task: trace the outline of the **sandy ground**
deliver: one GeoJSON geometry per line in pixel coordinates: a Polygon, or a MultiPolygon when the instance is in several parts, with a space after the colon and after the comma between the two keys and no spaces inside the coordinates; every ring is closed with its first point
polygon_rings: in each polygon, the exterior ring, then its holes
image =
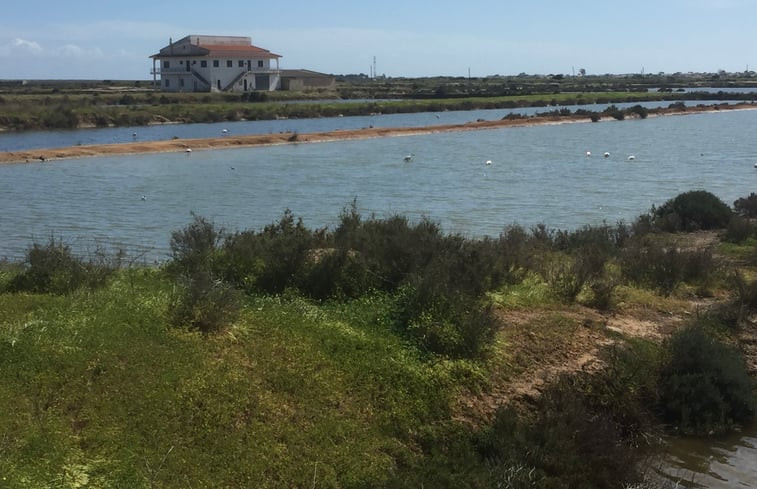
{"type": "MultiPolygon", "coordinates": [[[[149,153],[178,152],[267,145],[322,142],[357,139],[418,135],[445,132],[490,129],[583,122],[590,122],[586,116],[571,115],[559,117],[527,117],[523,118],[418,127],[384,128],[371,128],[299,134],[291,133],[221,137],[204,139],[178,139],[161,141],[90,145],[84,145],[59,148],[9,152],[0,152],[0,163],[41,162],[84,157],[149,153]]],[[[650,111],[650,117],[658,115],[681,115],[699,113],[705,111],[757,109],[757,106],[749,104],[702,107],[689,107],[684,111],[672,109],[661,109],[657,111],[650,111]]]]}

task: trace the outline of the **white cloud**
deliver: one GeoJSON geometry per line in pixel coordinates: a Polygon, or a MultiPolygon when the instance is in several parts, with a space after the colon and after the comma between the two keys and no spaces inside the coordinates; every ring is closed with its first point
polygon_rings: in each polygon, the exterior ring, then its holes
{"type": "Polygon", "coordinates": [[[10,42],[0,45],[0,55],[7,56],[11,56],[16,54],[39,55],[44,51],[41,45],[37,42],[14,37],[10,42]]]}
{"type": "Polygon", "coordinates": [[[56,55],[66,58],[99,58],[103,56],[102,50],[97,47],[86,49],[74,44],[66,44],[54,50],[56,55]]]}

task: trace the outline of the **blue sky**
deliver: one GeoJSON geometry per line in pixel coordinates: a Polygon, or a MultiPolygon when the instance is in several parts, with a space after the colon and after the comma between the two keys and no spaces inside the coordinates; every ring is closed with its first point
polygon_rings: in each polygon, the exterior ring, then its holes
{"type": "Polygon", "coordinates": [[[91,1],[30,0],[5,2],[0,12],[0,79],[149,79],[152,63],[148,57],[173,40],[192,34],[250,36],[254,44],[281,55],[280,68],[305,68],[333,74],[369,73],[374,55],[378,74],[390,76],[467,76],[469,69],[472,76],[570,73],[584,67],[589,74],[619,73],[698,72],[757,70],[757,42],[754,35],[757,0],[572,0],[486,1],[410,0],[289,2],[169,0],[91,1]]]}

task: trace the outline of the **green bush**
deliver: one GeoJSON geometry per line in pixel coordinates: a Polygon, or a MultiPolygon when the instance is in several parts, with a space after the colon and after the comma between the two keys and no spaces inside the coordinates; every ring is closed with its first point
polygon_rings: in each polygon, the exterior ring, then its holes
{"type": "Polygon", "coordinates": [[[241,299],[239,291],[220,280],[214,278],[212,273],[208,270],[199,270],[194,273],[180,280],[178,295],[172,302],[170,306],[170,318],[173,325],[196,329],[206,334],[218,331],[232,322],[237,318],[241,307],[241,299]]]}
{"type": "Polygon", "coordinates": [[[745,241],[757,233],[757,227],[751,220],[740,215],[734,215],[729,222],[723,237],[725,241],[738,244],[745,241]]]}
{"type": "Polygon", "coordinates": [[[279,221],[268,225],[258,232],[249,230],[240,232],[227,237],[223,245],[219,266],[221,275],[229,282],[249,292],[280,293],[287,289],[300,287],[306,277],[306,266],[316,241],[314,233],[305,227],[301,218],[296,219],[291,211],[287,209],[279,221]]]}
{"type": "Polygon", "coordinates": [[[177,295],[171,303],[169,311],[171,322],[175,325],[197,329],[204,333],[209,333],[220,330],[236,318],[240,309],[241,299],[239,293],[218,277],[219,245],[223,237],[223,231],[216,228],[212,222],[193,214],[193,222],[182,229],[172,233],[170,247],[173,260],[167,267],[170,274],[176,279],[178,286],[177,295]]]}
{"type": "Polygon", "coordinates": [[[755,384],[749,375],[741,354],[733,348],[715,339],[702,323],[694,323],[676,332],[666,344],[668,358],[660,375],[661,408],[666,420],[682,432],[702,434],[727,431],[735,424],[744,423],[753,417],[757,406],[755,398],[755,384]]]}
{"type": "Polygon", "coordinates": [[[95,288],[104,285],[107,279],[119,266],[120,254],[114,258],[110,258],[101,250],[96,251],[93,259],[86,261],[73,255],[69,247],[58,240],[51,238],[47,245],[34,244],[27,252],[23,271],[11,279],[8,288],[11,292],[29,291],[27,292],[65,294],[83,287],[95,288]]]}
{"type": "Polygon", "coordinates": [[[175,274],[190,275],[202,269],[208,270],[213,268],[212,262],[217,258],[218,248],[222,241],[224,236],[223,230],[219,229],[211,222],[202,217],[192,213],[193,222],[181,229],[172,233],[170,241],[170,246],[172,261],[169,265],[169,270],[175,274]]]}
{"type": "Polygon", "coordinates": [[[640,118],[645,120],[648,116],[648,109],[638,104],[634,106],[627,109],[627,113],[636,115],[640,118]]]}
{"type": "Polygon", "coordinates": [[[594,245],[586,245],[575,251],[574,256],[567,256],[559,254],[545,270],[544,275],[552,290],[558,299],[569,303],[574,301],[585,286],[600,281],[605,274],[605,266],[608,259],[606,252],[594,245]]]}
{"type": "Polygon", "coordinates": [[[727,204],[714,195],[704,190],[695,190],[680,194],[653,211],[653,222],[661,230],[671,232],[705,230],[726,228],[733,213],[727,204]]]}
{"type": "Polygon", "coordinates": [[[486,262],[478,262],[463,253],[457,253],[448,249],[440,254],[423,272],[414,276],[400,291],[397,310],[395,314],[397,326],[424,348],[431,352],[452,357],[469,358],[483,355],[490,344],[498,326],[491,307],[482,303],[481,298],[488,286],[486,270],[477,267],[485,266],[486,262]]]}
{"type": "Polygon", "coordinates": [[[600,389],[596,380],[579,381],[564,378],[547,388],[537,402],[531,419],[524,418],[511,408],[504,407],[498,411],[490,428],[481,434],[477,446],[482,457],[488,461],[494,478],[511,484],[503,487],[523,488],[528,487],[619,487],[640,481],[639,464],[645,454],[643,447],[638,446],[635,434],[637,427],[624,424],[636,422],[636,415],[650,416],[643,409],[629,419],[617,416],[611,409],[601,405],[601,399],[592,390],[600,389]]]}
{"type": "Polygon", "coordinates": [[[616,106],[613,104],[604,109],[603,114],[605,114],[610,116],[617,120],[624,120],[625,116],[625,115],[622,110],[621,110],[616,106]]]}
{"type": "Polygon", "coordinates": [[[734,201],[734,209],[736,213],[743,217],[750,218],[757,217],[757,194],[751,192],[750,195],[746,197],[740,198],[734,201]]]}
{"type": "Polygon", "coordinates": [[[623,277],[637,284],[654,288],[664,295],[670,295],[678,285],[684,282],[697,283],[704,285],[709,284],[717,269],[717,264],[709,248],[688,250],[669,246],[657,239],[644,238],[629,242],[622,252],[620,261],[623,277]]]}
{"type": "Polygon", "coordinates": [[[412,225],[405,216],[395,215],[385,219],[378,219],[374,217],[364,220],[357,211],[354,202],[352,207],[343,211],[340,217],[340,224],[334,232],[334,243],[337,248],[357,253],[360,258],[377,280],[376,284],[381,290],[394,291],[413,274],[420,272],[429,264],[444,238],[439,225],[426,218],[421,219],[417,224],[412,225]]]}

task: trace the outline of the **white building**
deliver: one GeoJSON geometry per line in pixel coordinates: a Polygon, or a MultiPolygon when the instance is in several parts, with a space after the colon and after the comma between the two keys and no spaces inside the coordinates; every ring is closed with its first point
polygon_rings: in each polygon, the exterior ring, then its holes
{"type": "Polygon", "coordinates": [[[161,90],[166,91],[204,92],[213,91],[244,92],[256,90],[275,90],[281,87],[281,76],[278,60],[281,56],[259,47],[251,45],[251,37],[190,35],[176,42],[171,42],[157,54],[150,56],[153,61],[152,76],[156,84],[159,75],[161,90]]]}

